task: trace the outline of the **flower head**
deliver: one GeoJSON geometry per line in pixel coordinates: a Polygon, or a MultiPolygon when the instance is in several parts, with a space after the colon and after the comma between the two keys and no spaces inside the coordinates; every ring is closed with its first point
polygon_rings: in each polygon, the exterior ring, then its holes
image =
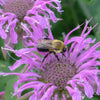
{"type": "MultiPolygon", "coordinates": [[[[59,62],[53,54],[51,54],[47,57],[43,63],[42,64],[42,59],[40,55],[45,56],[46,54],[46,52],[39,52],[37,49],[37,47],[31,48],[22,49],[17,51],[18,50],[13,50],[16,54],[17,56],[21,57],[13,66],[9,67],[12,71],[19,67],[20,65],[25,64],[27,64],[26,65],[23,70],[23,73],[0,73],[0,74],[5,75],[12,75],[14,74],[19,76],[19,80],[14,84],[14,89],[15,91],[13,95],[17,95],[17,97],[21,97],[21,93],[25,90],[31,88],[34,90],[28,93],[32,94],[31,95],[28,100],[70,100],[68,99],[72,98],[72,100],[82,100],[86,95],[88,98],[92,98],[94,93],[97,93],[95,94],[100,95],[100,81],[99,77],[100,71],[97,66],[99,66],[100,65],[100,61],[97,59],[100,59],[100,51],[95,50],[100,46],[100,42],[97,43],[92,46],[90,44],[94,43],[95,41],[95,39],[92,40],[91,38],[86,38],[89,33],[91,32],[92,28],[93,27],[88,27],[89,20],[88,22],[87,20],[84,28],[81,34],[81,36],[71,37],[73,38],[68,39],[70,34],[76,30],[80,28],[80,25],[78,26],[70,32],[68,33],[64,39],[64,44],[67,45],[71,43],[71,45],[65,53],[65,57],[62,57],[62,54],[57,54],[58,58],[59,56],[59,62]],[[22,85],[19,87],[20,83],[22,85]]],[[[53,38],[52,36],[48,38],[53,38]]]]}
{"type": "Polygon", "coordinates": [[[19,20],[24,19],[22,18],[26,16],[27,11],[31,9],[34,3],[35,2],[33,2],[30,0],[9,0],[11,1],[7,0],[6,0],[4,5],[2,6],[4,7],[3,12],[5,13],[9,12],[15,14],[16,16],[19,20]]]}
{"type": "Polygon", "coordinates": [[[50,8],[51,7],[57,9],[58,12],[62,12],[59,10],[61,10],[60,1],[58,0],[0,0],[0,5],[2,5],[3,9],[0,9],[0,37],[1,35],[2,39],[6,39],[6,44],[10,44],[11,43],[15,44],[19,42],[18,41],[26,37],[23,36],[29,36],[33,34],[38,34],[38,32],[43,31],[43,35],[45,33],[44,30],[45,28],[46,30],[49,26],[49,33],[50,31],[50,27],[49,22],[51,19],[54,23],[58,20],[57,19],[54,13],[50,8]],[[49,7],[46,6],[49,5],[49,7]]]}

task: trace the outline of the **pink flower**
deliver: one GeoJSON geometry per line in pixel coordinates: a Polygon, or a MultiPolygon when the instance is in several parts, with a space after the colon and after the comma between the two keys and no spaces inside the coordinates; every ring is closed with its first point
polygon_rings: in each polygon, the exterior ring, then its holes
{"type": "Polygon", "coordinates": [[[4,100],[4,96],[5,92],[3,91],[1,92],[0,93],[1,99],[0,100],[4,100]]]}
{"type": "MultiPolygon", "coordinates": [[[[18,75],[19,77],[18,81],[14,84],[14,94],[12,95],[17,95],[18,98],[23,98],[24,96],[25,95],[21,96],[22,92],[27,89],[34,89],[28,93],[24,94],[28,96],[29,96],[29,100],[68,100],[72,98],[72,100],[83,100],[83,99],[86,95],[88,98],[92,98],[94,94],[100,95],[100,82],[99,78],[100,70],[96,67],[100,65],[100,61],[97,59],[100,59],[100,51],[95,50],[100,46],[100,42],[97,43],[92,46],[91,46],[95,41],[95,39],[92,40],[91,38],[86,38],[91,31],[95,26],[94,27],[88,26],[89,21],[86,21],[85,27],[84,28],[80,36],[76,36],[69,39],[68,39],[71,33],[80,28],[81,25],[79,25],[74,29],[68,33],[64,39],[64,44],[68,46],[68,50],[65,53],[65,57],[62,58],[62,54],[57,54],[59,58],[59,62],[53,54],[51,54],[47,57],[43,63],[42,62],[43,59],[40,57],[43,56],[43,58],[46,54],[46,52],[38,52],[37,47],[31,48],[26,48],[16,51],[18,50],[11,50],[19,57],[21,57],[21,59],[17,60],[15,64],[13,66],[9,67],[11,71],[12,71],[19,67],[20,65],[25,64],[25,66],[22,71],[22,73],[5,73],[1,72],[0,74],[3,75],[18,75]],[[71,46],[68,45],[71,44],[71,46]]],[[[49,38],[53,39],[53,36],[49,36],[49,38]]],[[[32,38],[35,40],[36,37],[32,38]]],[[[34,46],[36,45],[34,42],[34,46]]],[[[41,37],[42,39],[42,34],[41,37]]]]}
{"type": "Polygon", "coordinates": [[[0,9],[0,37],[1,35],[2,39],[6,39],[5,42],[5,44],[10,44],[10,46],[12,42],[14,44],[19,43],[17,42],[25,37],[23,36],[29,36],[33,34],[38,34],[38,32],[42,31],[44,35],[45,34],[44,29],[47,29],[49,26],[49,31],[50,33],[50,28],[49,21],[51,20],[55,23],[58,19],[56,17],[54,13],[50,8],[50,7],[53,8],[57,9],[58,12],[61,12],[61,8],[60,1],[58,0],[0,0],[0,5],[2,5],[3,9],[0,9]],[[48,4],[49,7],[47,7],[48,4]]]}
{"type": "MultiPolygon", "coordinates": [[[[21,41],[22,40],[25,48],[26,47],[28,46],[25,43],[25,41],[29,41],[30,40],[32,35],[42,33],[43,35],[47,35],[46,34],[44,30],[45,29],[47,29],[50,34],[51,32],[50,25],[50,21],[53,21],[55,23],[57,22],[58,18],[57,19],[54,13],[50,8],[54,8],[57,9],[58,12],[62,12],[61,9],[60,1],[58,0],[0,0],[0,5],[2,5],[3,9],[0,9],[0,34],[1,38],[5,40],[5,48],[8,45],[13,48],[14,48],[15,44],[21,41]],[[49,7],[46,6],[48,5],[49,7]]],[[[3,50],[2,50],[4,58],[6,59],[6,57],[7,51],[3,50]]]]}

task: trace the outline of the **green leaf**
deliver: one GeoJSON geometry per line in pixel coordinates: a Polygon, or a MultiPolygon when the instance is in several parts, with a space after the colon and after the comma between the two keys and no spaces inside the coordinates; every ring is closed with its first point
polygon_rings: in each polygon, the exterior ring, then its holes
{"type": "Polygon", "coordinates": [[[3,38],[2,40],[0,36],[0,60],[4,60],[4,58],[2,52],[1,47],[4,47],[4,41],[3,38]]]}
{"type": "Polygon", "coordinates": [[[90,5],[96,2],[96,0],[82,0],[83,2],[90,5]]]}
{"type": "Polygon", "coordinates": [[[23,48],[23,42],[22,41],[20,42],[15,45],[15,49],[19,49],[18,50],[23,48]]]}
{"type": "Polygon", "coordinates": [[[6,72],[10,72],[9,67],[8,69],[9,64],[10,63],[6,61],[0,60],[0,71],[6,72]]]}
{"type": "Polygon", "coordinates": [[[84,100],[100,100],[100,96],[95,95],[94,97],[90,99],[86,97],[85,96],[84,100]]]}
{"type": "MultiPolygon", "coordinates": [[[[90,5],[87,4],[81,1],[85,1],[83,0],[78,0],[78,2],[80,6],[83,11],[82,11],[87,17],[89,20],[92,16],[93,18],[92,22],[91,20],[91,25],[95,25],[96,23],[100,22],[100,0],[89,0],[90,1],[94,1],[94,4],[90,5]]],[[[84,0],[87,1],[88,1],[88,0],[84,0]]],[[[95,29],[96,29],[96,28],[95,27],[95,29]]]]}
{"type": "Polygon", "coordinates": [[[34,92],[35,91],[31,91],[25,94],[16,100],[29,100],[29,98],[34,92]]]}
{"type": "Polygon", "coordinates": [[[14,93],[14,89],[13,86],[16,81],[17,81],[17,77],[12,77],[14,78],[11,77],[8,81],[7,79],[7,84],[5,90],[5,94],[4,99],[7,100],[16,100],[18,98],[16,96],[12,96],[12,93],[14,93]]]}
{"type": "MultiPolygon", "coordinates": [[[[3,91],[4,91],[7,81],[8,80],[11,78],[9,76],[5,77],[4,76],[0,76],[0,92],[3,91]]],[[[0,72],[10,72],[10,70],[8,68],[8,63],[4,61],[0,60],[0,72]]]]}
{"type": "Polygon", "coordinates": [[[99,43],[100,39],[100,25],[98,25],[98,31],[96,32],[95,33],[96,38],[99,43]]]}

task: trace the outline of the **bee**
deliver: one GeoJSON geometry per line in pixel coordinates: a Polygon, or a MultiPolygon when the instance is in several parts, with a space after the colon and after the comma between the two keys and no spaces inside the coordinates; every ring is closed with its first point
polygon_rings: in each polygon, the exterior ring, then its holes
{"type": "Polygon", "coordinates": [[[42,63],[43,63],[45,59],[46,59],[49,54],[53,53],[59,62],[59,59],[57,55],[57,53],[62,53],[63,57],[64,55],[65,57],[64,52],[66,52],[67,48],[67,46],[65,46],[63,41],[59,40],[56,39],[52,40],[48,38],[43,38],[45,39],[41,39],[37,42],[39,42],[37,45],[37,50],[41,52],[48,52],[44,57],[42,61],[42,63]]]}

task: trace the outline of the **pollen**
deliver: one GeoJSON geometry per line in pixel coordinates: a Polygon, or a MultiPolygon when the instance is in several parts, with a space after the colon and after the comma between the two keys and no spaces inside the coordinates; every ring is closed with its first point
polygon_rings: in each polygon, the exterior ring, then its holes
{"type": "Polygon", "coordinates": [[[45,79],[45,81],[49,83],[52,83],[59,88],[57,89],[60,90],[64,89],[64,88],[69,80],[75,75],[75,72],[76,70],[74,66],[69,64],[68,62],[66,63],[65,61],[57,63],[56,61],[51,62],[53,63],[48,64],[48,65],[45,69],[45,70],[42,74],[43,79],[45,79]],[[51,64],[53,65],[50,65],[51,64]]]}
{"type": "Polygon", "coordinates": [[[31,8],[33,4],[32,5],[31,0],[6,0],[4,6],[3,5],[4,9],[3,11],[6,13],[7,12],[12,13],[16,15],[18,19],[22,19],[26,14],[27,11],[31,8]]]}

